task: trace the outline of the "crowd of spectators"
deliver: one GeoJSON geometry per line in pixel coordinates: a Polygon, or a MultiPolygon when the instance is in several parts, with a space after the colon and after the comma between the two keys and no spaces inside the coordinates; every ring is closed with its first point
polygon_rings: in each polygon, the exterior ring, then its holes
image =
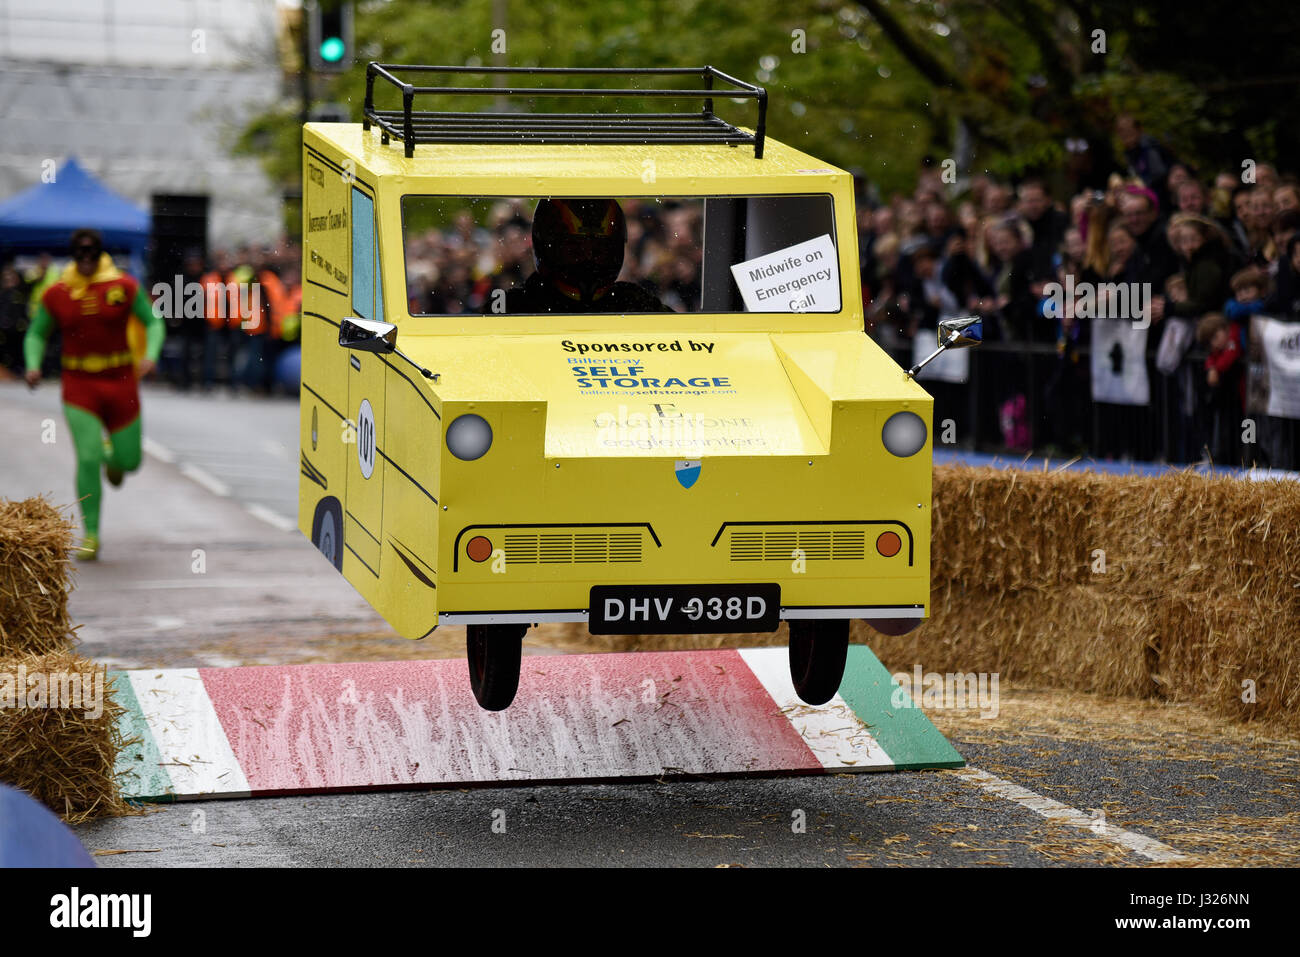
{"type": "MultiPolygon", "coordinates": [[[[223,388],[265,395],[277,390],[277,367],[282,354],[298,340],[301,326],[301,247],[283,242],[275,246],[217,250],[208,260],[195,250],[184,255],[181,272],[171,277],[153,277],[146,287],[167,327],[167,337],[155,376],[183,390],[223,388]]],[[[23,270],[10,263],[0,268],[0,375],[22,374],[22,338],[43,292],[61,277],[62,265],[49,255],[42,255],[23,270]]],[[[60,362],[57,340],[46,353],[46,375],[57,374],[60,362]]],[[[279,391],[297,391],[279,383],[279,391]]]]}
{"type": "MultiPolygon", "coordinates": [[[[866,331],[903,366],[931,346],[941,317],[978,313],[984,320],[985,346],[972,352],[967,383],[925,382],[936,399],[934,421],[953,420],[958,442],[966,447],[1137,460],[1300,467],[1300,429],[1296,420],[1269,417],[1249,394],[1247,367],[1259,361],[1248,336],[1252,315],[1300,322],[1300,183],[1265,162],[1211,174],[1181,162],[1129,116],[1114,123],[1124,169],[1094,171],[1088,183],[1058,172],[1005,183],[985,174],[950,183],[941,163],[923,161],[913,192],[873,200],[859,182],[857,224],[866,331]],[[1107,284],[1129,284],[1148,291],[1144,313],[1120,321],[1150,321],[1146,347],[1150,400],[1142,406],[1092,400],[1090,357],[1093,324],[1117,319],[1076,316],[1071,300],[1046,308],[1052,286],[1102,289],[1096,308],[1105,316],[1107,284]]],[[[173,309],[160,374],[181,387],[222,385],[270,391],[279,354],[299,337],[300,248],[283,242],[274,248],[217,252],[209,262],[188,256],[181,280],[207,289],[201,311],[173,309]],[[261,309],[250,315],[247,292],[256,283],[261,309]]],[[[406,294],[412,315],[484,314],[498,292],[521,286],[534,269],[530,231],[532,200],[496,200],[455,212],[450,228],[410,228],[406,240],[406,294]]],[[[621,280],[639,283],[676,312],[701,308],[703,205],[691,200],[654,202],[623,200],[629,239],[621,280]]],[[[9,265],[0,272],[0,363],[18,369],[21,334],[34,302],[57,271],[46,257],[24,275],[9,265]]]]}
{"type": "MultiPolygon", "coordinates": [[[[1265,163],[1209,176],[1178,160],[1131,117],[1121,115],[1114,126],[1124,165],[1088,184],[1070,183],[1068,176],[1026,177],[1012,184],[981,174],[959,183],[947,183],[941,164],[924,162],[913,192],[874,201],[858,190],[858,234],[866,330],[903,365],[911,365],[918,336],[928,350],[940,317],[977,313],[984,318],[986,346],[972,354],[973,375],[967,384],[925,383],[936,398],[935,421],[954,420],[959,443],[975,448],[1151,461],[1300,466],[1300,431],[1293,420],[1273,419],[1247,401],[1248,321],[1255,314],[1300,322],[1300,184],[1265,163]],[[1121,318],[1104,300],[1110,283],[1145,290],[1121,321],[1150,323],[1146,341],[1149,399],[1145,406],[1093,401],[1090,378],[1091,323],[1121,318]],[[1054,282],[1064,287],[1069,276],[1074,288],[1101,288],[1097,318],[1078,316],[1068,300],[1059,317],[1044,305],[1054,282]]],[[[449,230],[424,229],[407,238],[407,293],[412,314],[479,314],[489,310],[494,292],[521,285],[534,268],[529,237],[531,202],[498,200],[482,216],[462,209],[449,230]]],[[[702,206],[690,201],[657,205],[627,199],[628,253],[621,279],[639,283],[678,312],[700,308],[702,206]]]]}
{"type": "MultiPolygon", "coordinates": [[[[1179,160],[1126,115],[1114,124],[1126,166],[1081,189],[1036,175],[1010,184],[982,174],[959,183],[947,183],[940,164],[924,162],[913,192],[874,201],[858,190],[858,241],[867,331],[903,365],[911,365],[918,336],[928,352],[940,317],[977,313],[984,318],[986,346],[972,354],[973,377],[966,384],[925,383],[936,398],[935,422],[952,418],[961,444],[984,449],[1182,463],[1300,465],[1296,423],[1251,410],[1246,393],[1249,318],[1255,314],[1300,321],[1300,185],[1264,162],[1242,172],[1201,173],[1179,160]],[[1145,290],[1121,321],[1150,323],[1146,341],[1149,399],[1144,407],[1093,401],[1090,378],[1091,323],[1121,318],[1104,300],[1110,283],[1145,290]],[[1051,284],[1067,284],[1102,289],[1096,318],[1079,316],[1067,300],[1060,316],[1045,306],[1051,284]]],[[[407,243],[407,290],[411,314],[480,314],[490,310],[493,293],[521,285],[534,268],[529,237],[531,202],[503,199],[479,215],[462,209],[450,229],[416,230],[407,243]]],[[[700,308],[702,206],[692,201],[652,204],[627,199],[628,252],[621,280],[639,283],[678,312],[700,308]]]]}
{"type": "Polygon", "coordinates": [[[936,398],[935,422],[951,417],[969,444],[990,450],[1039,451],[1122,459],[1298,467],[1296,420],[1268,417],[1247,398],[1248,323],[1252,314],[1300,322],[1300,185],[1267,163],[1246,163],[1242,170],[1208,175],[1182,163],[1125,115],[1115,125],[1128,168],[1111,172],[1104,188],[1078,188],[1054,197],[1046,179],[1028,176],[1013,185],[981,174],[962,184],[945,184],[941,163],[924,162],[913,193],[859,206],[859,241],[867,330],[904,365],[910,362],[916,336],[931,348],[939,318],[976,313],[983,317],[986,346],[972,354],[972,379],[968,384],[926,383],[936,398]],[[1092,401],[1089,352],[1093,324],[1120,319],[1076,316],[1072,299],[1047,309],[1049,294],[1087,284],[1096,289],[1123,282],[1149,291],[1149,310],[1122,317],[1126,322],[1150,321],[1146,347],[1151,397],[1145,406],[1092,401]]]}
{"type": "MultiPolygon", "coordinates": [[[[533,200],[514,199],[492,202],[481,226],[469,208],[456,214],[452,228],[417,230],[407,237],[407,292],[411,314],[449,315],[490,312],[494,291],[520,287],[535,268],[530,237],[533,200]]],[[[697,201],[667,201],[660,205],[629,198],[621,203],[627,223],[628,241],[624,267],[618,280],[639,283],[676,312],[697,311],[701,300],[703,205],[697,201]]]]}

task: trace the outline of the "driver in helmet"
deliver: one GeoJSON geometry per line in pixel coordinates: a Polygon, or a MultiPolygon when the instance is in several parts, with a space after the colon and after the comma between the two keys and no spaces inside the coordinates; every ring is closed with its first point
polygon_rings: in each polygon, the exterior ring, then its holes
{"type": "Polygon", "coordinates": [[[623,267],[627,234],[625,215],[614,199],[544,198],[537,204],[532,225],[533,252],[538,269],[519,287],[506,291],[505,312],[512,314],[563,313],[640,313],[673,311],[639,285],[616,280],[623,267]]]}

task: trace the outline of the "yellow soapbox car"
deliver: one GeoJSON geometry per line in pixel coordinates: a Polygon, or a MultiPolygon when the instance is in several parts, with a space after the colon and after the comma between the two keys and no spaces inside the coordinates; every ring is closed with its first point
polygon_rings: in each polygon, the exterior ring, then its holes
{"type": "MultiPolygon", "coordinates": [[[[482,707],[503,710],[517,691],[522,637],[537,622],[581,622],[595,635],[772,632],[788,621],[793,684],[804,701],[820,705],[836,694],[845,667],[850,619],[864,619],[885,633],[904,633],[929,614],[932,398],[864,334],[852,177],[765,135],[766,92],[711,68],[565,71],[372,65],[368,67],[364,123],[305,125],[300,529],[399,634],[417,640],[443,624],[466,625],[471,686],[482,707]],[[704,103],[688,113],[455,112],[431,109],[438,97],[476,94],[509,99],[663,97],[704,103]],[[714,114],[714,97],[758,106],[754,128],[732,126],[714,114]],[[451,73],[506,74],[496,86],[429,86],[451,73]],[[535,85],[586,73],[621,86],[535,85]]],[[[941,348],[977,340],[979,326],[963,319],[941,329],[941,348]]]]}

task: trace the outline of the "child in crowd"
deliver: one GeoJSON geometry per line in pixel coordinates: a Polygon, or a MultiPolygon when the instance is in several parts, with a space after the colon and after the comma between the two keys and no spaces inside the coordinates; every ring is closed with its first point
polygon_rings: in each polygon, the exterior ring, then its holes
{"type": "Polygon", "coordinates": [[[1253,265],[1240,270],[1232,276],[1230,284],[1233,296],[1225,303],[1224,314],[1229,321],[1236,323],[1244,323],[1253,315],[1262,311],[1268,291],[1268,278],[1264,271],[1253,265]]]}
{"type": "Polygon", "coordinates": [[[1167,278],[1164,289],[1167,300],[1174,302],[1181,302],[1187,300],[1187,286],[1185,277],[1180,273],[1176,273],[1167,278]]]}
{"type": "Polygon", "coordinates": [[[1245,398],[1244,360],[1238,325],[1219,313],[1209,313],[1200,320],[1197,329],[1197,340],[1210,351],[1205,363],[1207,391],[1206,401],[1211,413],[1211,438],[1209,451],[1213,462],[1220,464],[1240,464],[1240,427],[1245,398]]]}

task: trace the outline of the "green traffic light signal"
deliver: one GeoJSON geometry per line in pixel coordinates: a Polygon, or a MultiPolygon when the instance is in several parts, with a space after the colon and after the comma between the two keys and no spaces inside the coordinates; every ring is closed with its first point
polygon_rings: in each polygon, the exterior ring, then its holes
{"type": "Polygon", "coordinates": [[[326,0],[304,0],[308,17],[305,41],[307,49],[310,53],[310,69],[332,73],[344,72],[354,62],[353,39],[354,5],[350,2],[331,2],[328,9],[322,9],[326,0]]]}
{"type": "Polygon", "coordinates": [[[339,62],[343,57],[345,50],[345,46],[344,41],[339,37],[335,36],[324,39],[321,43],[319,51],[321,59],[326,62],[333,63],[339,62]]]}

